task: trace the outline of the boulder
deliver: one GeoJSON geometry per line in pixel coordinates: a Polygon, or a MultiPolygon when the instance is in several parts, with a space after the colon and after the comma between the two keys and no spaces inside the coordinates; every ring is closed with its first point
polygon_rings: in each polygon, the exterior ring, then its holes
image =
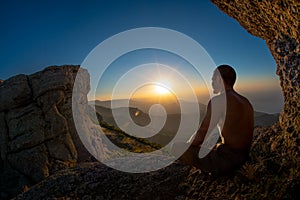
{"type": "MultiPolygon", "coordinates": [[[[29,187],[39,182],[48,176],[62,169],[74,166],[77,162],[90,160],[92,156],[88,152],[82,144],[76,131],[72,115],[72,95],[74,82],[80,66],[53,66],[31,75],[18,75],[10,78],[0,83],[0,152],[1,156],[0,163],[0,174],[1,180],[7,180],[11,176],[8,187],[5,181],[0,181],[0,185],[1,191],[0,198],[8,198],[18,193],[25,187],[29,187]]],[[[86,70],[81,69],[81,86],[77,93],[87,105],[87,94],[89,91],[89,75],[86,70]]],[[[83,106],[80,114],[84,117],[86,114],[83,106]]],[[[89,119],[87,115],[87,123],[89,119]]]]}

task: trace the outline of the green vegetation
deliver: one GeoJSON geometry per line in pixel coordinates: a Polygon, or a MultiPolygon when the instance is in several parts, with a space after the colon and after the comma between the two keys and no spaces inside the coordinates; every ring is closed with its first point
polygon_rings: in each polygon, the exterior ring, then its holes
{"type": "Polygon", "coordinates": [[[95,116],[90,114],[91,110],[89,113],[90,118],[94,124],[96,124],[100,125],[102,129],[108,138],[116,145],[125,150],[132,152],[138,153],[151,152],[161,149],[162,147],[161,145],[153,142],[151,142],[146,139],[135,137],[129,134],[128,134],[119,128],[114,126],[115,125],[110,124],[103,120],[102,116],[97,112],[96,113],[96,118],[95,116]]]}
{"type": "Polygon", "coordinates": [[[99,123],[102,128],[104,128],[104,131],[108,137],[113,143],[126,150],[137,153],[154,151],[162,148],[162,146],[158,144],[149,141],[145,139],[135,137],[126,133],[119,128],[116,127],[104,121],[100,121],[99,123]]]}

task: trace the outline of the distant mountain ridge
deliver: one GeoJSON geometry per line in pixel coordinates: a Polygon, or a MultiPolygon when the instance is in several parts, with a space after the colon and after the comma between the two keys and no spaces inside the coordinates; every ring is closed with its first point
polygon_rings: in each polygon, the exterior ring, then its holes
{"type": "MultiPolygon", "coordinates": [[[[101,120],[115,127],[119,127],[114,118],[113,111],[122,123],[121,126],[126,126],[125,132],[138,136],[139,133],[131,132],[127,130],[133,130],[132,128],[133,126],[132,121],[136,124],[143,127],[147,126],[151,121],[149,114],[149,107],[152,105],[150,101],[145,101],[145,103],[141,101],[134,100],[129,102],[129,112],[130,116],[125,116],[124,112],[128,110],[127,103],[128,105],[128,100],[120,99],[122,100],[115,100],[114,105],[118,105],[111,109],[112,105],[111,101],[101,101],[89,102],[89,104],[95,104],[95,108],[97,113],[101,116],[101,120]]],[[[181,114],[179,109],[176,104],[172,103],[169,104],[164,101],[163,105],[166,109],[167,118],[166,122],[161,130],[155,135],[146,139],[152,142],[157,143],[161,145],[165,145],[169,143],[177,133],[182,117],[189,121],[193,121],[197,117],[197,113],[191,111],[191,113],[185,113],[181,114]],[[176,108],[172,108],[173,105],[176,108]]],[[[280,114],[270,114],[254,111],[254,121],[255,127],[260,126],[270,126],[277,122],[280,114]]],[[[186,141],[195,131],[191,128],[186,128],[184,131],[185,134],[182,134],[181,139],[186,141]]],[[[200,124],[205,115],[206,110],[206,106],[203,104],[199,104],[200,114],[200,119],[199,124],[200,124]]],[[[163,121],[163,116],[159,115],[155,115],[152,120],[163,121]]],[[[187,102],[183,102],[186,104],[191,104],[193,103],[187,102]]],[[[153,129],[144,129],[150,131],[153,129]]]]}
{"type": "MultiPolygon", "coordinates": [[[[254,126],[270,126],[272,125],[279,120],[279,113],[271,114],[258,111],[254,111],[254,126]]],[[[141,111],[142,116],[149,115],[145,113],[148,113],[149,109],[153,103],[150,101],[134,100],[130,100],[129,106],[133,113],[134,109],[138,109],[134,112],[139,112],[141,111]]],[[[163,102],[164,103],[160,103],[165,107],[166,111],[169,116],[173,115],[178,115],[182,112],[180,112],[180,108],[176,104],[163,102]]],[[[110,100],[102,101],[97,100],[95,101],[90,101],[89,104],[94,104],[98,106],[102,107],[102,112],[106,113],[104,108],[112,109],[111,108],[112,103],[110,100]]],[[[182,113],[186,115],[194,114],[196,110],[193,110],[195,103],[184,101],[183,102],[189,109],[182,113]]],[[[120,109],[121,107],[125,108],[127,105],[128,100],[124,99],[120,99],[118,100],[114,100],[114,105],[118,105],[118,107],[114,107],[120,109]]],[[[206,105],[201,103],[199,103],[199,107],[201,120],[204,116],[206,111],[206,105]]],[[[148,119],[146,124],[149,123],[149,119],[148,119]]],[[[140,123],[142,122],[140,119],[140,123]]]]}
{"type": "MultiPolygon", "coordinates": [[[[153,104],[158,103],[164,106],[168,114],[175,114],[182,113],[186,114],[195,113],[194,105],[198,104],[200,112],[201,111],[205,111],[206,109],[206,105],[201,103],[196,103],[190,102],[183,100],[181,100],[182,104],[185,106],[186,110],[182,112],[179,107],[179,103],[164,101],[158,102],[150,100],[144,99],[136,99],[132,100],[124,99],[116,99],[118,100],[113,100],[113,105],[117,105],[113,107],[115,108],[120,107],[127,107],[129,100],[129,107],[133,107],[138,108],[142,111],[146,113],[148,113],[149,108],[153,105],[153,104]]],[[[104,107],[108,108],[112,108],[112,102],[111,100],[99,101],[101,100],[96,100],[94,101],[89,101],[89,105],[90,104],[94,103],[95,105],[104,107]]]]}
{"type": "Polygon", "coordinates": [[[278,122],[280,113],[270,114],[262,112],[255,111],[254,114],[255,127],[256,126],[271,126],[275,123],[278,122]]]}

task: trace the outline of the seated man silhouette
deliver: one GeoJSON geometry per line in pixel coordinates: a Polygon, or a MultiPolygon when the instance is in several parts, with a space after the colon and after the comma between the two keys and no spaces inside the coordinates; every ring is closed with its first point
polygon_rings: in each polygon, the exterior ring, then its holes
{"type": "Polygon", "coordinates": [[[212,84],[213,92],[218,95],[214,97],[209,101],[206,114],[191,144],[180,142],[174,144],[172,150],[173,155],[180,153],[179,149],[191,145],[179,159],[187,164],[197,167],[203,171],[211,173],[217,176],[224,175],[228,175],[241,166],[245,161],[247,159],[253,136],[254,122],[254,114],[252,106],[247,99],[236,92],[233,88],[236,78],[235,70],[230,65],[220,65],[214,72],[212,79],[212,84]],[[203,158],[199,158],[199,151],[204,140],[207,133],[218,125],[221,131],[221,143],[219,143],[203,158]],[[221,106],[225,107],[222,109],[219,107],[221,106]],[[224,100],[222,104],[222,99],[224,100]]]}

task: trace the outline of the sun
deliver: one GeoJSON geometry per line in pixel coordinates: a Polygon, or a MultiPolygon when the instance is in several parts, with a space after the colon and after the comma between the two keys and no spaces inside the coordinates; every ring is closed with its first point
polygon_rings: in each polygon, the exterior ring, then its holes
{"type": "Polygon", "coordinates": [[[166,88],[162,86],[157,84],[158,85],[153,86],[155,87],[155,92],[160,95],[163,95],[170,94],[170,91],[166,88]]]}

